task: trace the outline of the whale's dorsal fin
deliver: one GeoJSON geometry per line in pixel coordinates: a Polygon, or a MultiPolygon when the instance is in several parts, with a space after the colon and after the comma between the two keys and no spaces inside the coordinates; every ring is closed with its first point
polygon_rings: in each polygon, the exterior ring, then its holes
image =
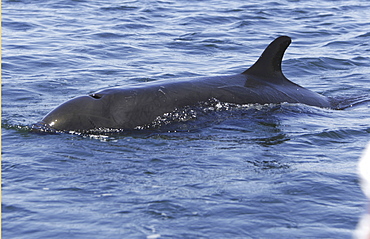
{"type": "Polygon", "coordinates": [[[281,36],[272,41],[264,51],[256,62],[248,69],[241,74],[251,75],[255,76],[271,83],[277,84],[281,84],[286,81],[290,82],[284,75],[281,68],[283,55],[284,55],[285,51],[291,42],[291,38],[287,36],[281,36]]]}

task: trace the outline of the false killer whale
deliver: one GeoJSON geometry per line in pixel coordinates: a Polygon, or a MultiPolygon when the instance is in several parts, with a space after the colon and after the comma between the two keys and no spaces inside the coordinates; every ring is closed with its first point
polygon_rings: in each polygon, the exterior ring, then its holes
{"type": "Polygon", "coordinates": [[[50,129],[66,131],[82,131],[98,129],[132,129],[150,124],[158,117],[182,107],[189,106],[212,99],[227,103],[243,104],[256,103],[263,104],[272,103],[277,104],[285,102],[290,103],[299,103],[326,108],[332,108],[331,100],[324,96],[304,88],[288,80],[282,72],[281,66],[284,53],[291,42],[291,38],[287,36],[280,36],[270,43],[259,58],[251,67],[240,74],[231,75],[172,80],[160,80],[147,83],[136,84],[128,87],[107,89],[89,95],[77,97],[62,104],[46,115],[38,124],[50,129]]]}

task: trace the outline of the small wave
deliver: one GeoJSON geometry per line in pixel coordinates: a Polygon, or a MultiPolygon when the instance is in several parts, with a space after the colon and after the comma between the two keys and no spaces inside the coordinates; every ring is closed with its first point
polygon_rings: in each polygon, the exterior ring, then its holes
{"type": "Polygon", "coordinates": [[[3,122],[1,126],[3,129],[14,130],[21,132],[28,132],[32,129],[31,128],[30,126],[18,125],[6,123],[3,122]]]}
{"type": "Polygon", "coordinates": [[[15,31],[26,31],[37,28],[38,26],[38,25],[31,23],[27,22],[15,21],[4,21],[2,22],[4,29],[8,28],[15,31]]]}
{"type": "Polygon", "coordinates": [[[350,96],[339,96],[334,99],[336,101],[335,108],[339,110],[343,110],[362,106],[367,105],[369,108],[370,106],[370,96],[368,95],[352,95],[350,96]]]}
{"type": "Polygon", "coordinates": [[[118,12],[125,11],[130,11],[137,10],[140,8],[136,6],[121,5],[121,6],[104,7],[101,7],[101,10],[104,11],[112,12],[113,10],[113,12],[118,11],[118,12]]]}
{"type": "Polygon", "coordinates": [[[319,57],[317,58],[301,58],[298,60],[303,67],[310,71],[314,71],[315,68],[319,69],[332,70],[345,70],[349,69],[355,65],[357,65],[352,61],[348,59],[339,59],[327,57],[319,57]]]}

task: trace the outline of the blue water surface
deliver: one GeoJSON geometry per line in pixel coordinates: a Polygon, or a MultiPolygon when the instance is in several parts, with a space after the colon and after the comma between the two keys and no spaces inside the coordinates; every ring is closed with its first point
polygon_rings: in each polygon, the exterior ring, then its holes
{"type": "Polygon", "coordinates": [[[356,167],[362,149],[370,138],[370,2],[366,0],[276,0],[240,1],[232,0],[178,1],[174,0],[106,1],[64,0],[3,0],[2,12],[2,234],[4,238],[298,238],[350,238],[365,207],[366,198],[360,190],[356,167]],[[331,110],[297,104],[233,106],[211,102],[189,109],[179,109],[178,113],[186,116],[188,112],[196,112],[192,116],[169,119],[162,125],[148,129],[116,134],[42,134],[32,132],[29,127],[58,105],[76,96],[89,94],[100,89],[162,79],[175,82],[180,77],[208,76],[239,73],[251,66],[270,42],[280,35],[289,35],[293,40],[284,57],[283,70],[289,79],[311,90],[354,105],[343,110],[331,110]]]}

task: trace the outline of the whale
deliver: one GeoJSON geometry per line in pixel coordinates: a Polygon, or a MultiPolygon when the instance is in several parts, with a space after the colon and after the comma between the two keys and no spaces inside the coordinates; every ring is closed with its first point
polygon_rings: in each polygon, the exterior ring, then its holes
{"type": "Polygon", "coordinates": [[[150,82],[133,84],[122,88],[109,88],[87,95],[77,97],[65,102],[47,114],[38,124],[51,129],[63,131],[85,131],[101,129],[111,129],[130,130],[151,124],[156,118],[180,108],[195,105],[213,99],[226,103],[243,104],[268,104],[297,103],[324,108],[334,108],[331,99],[294,83],[286,78],[282,71],[282,60],[285,52],[292,41],[289,36],[280,36],[269,44],[255,63],[248,69],[238,74],[219,76],[157,80],[150,82]]]}

